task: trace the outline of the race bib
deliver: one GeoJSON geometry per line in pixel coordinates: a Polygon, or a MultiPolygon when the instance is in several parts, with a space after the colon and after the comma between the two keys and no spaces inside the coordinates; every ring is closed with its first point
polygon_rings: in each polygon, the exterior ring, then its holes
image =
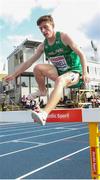
{"type": "Polygon", "coordinates": [[[60,70],[64,71],[68,69],[68,65],[64,57],[65,56],[58,56],[56,57],[51,57],[50,60],[52,63],[52,65],[53,63],[55,67],[60,70]]]}

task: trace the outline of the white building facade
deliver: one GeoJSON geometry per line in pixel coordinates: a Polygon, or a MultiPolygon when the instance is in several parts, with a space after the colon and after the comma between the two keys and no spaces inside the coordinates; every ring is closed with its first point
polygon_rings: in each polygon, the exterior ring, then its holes
{"type": "MultiPolygon", "coordinates": [[[[44,54],[43,54],[40,59],[24,72],[14,80],[10,82],[8,83],[10,84],[5,84],[5,90],[16,103],[20,102],[21,98],[24,94],[26,97],[29,93],[34,92],[35,89],[38,88],[33,73],[34,66],[37,64],[45,62],[44,61],[44,54]]],[[[22,44],[15,49],[8,57],[8,74],[12,74],[20,65],[22,63],[26,61],[30,58],[31,58],[35,51],[37,47],[41,42],[37,41],[35,41],[25,40],[22,44]]]]}
{"type": "Polygon", "coordinates": [[[100,61],[95,62],[97,61],[95,60],[89,60],[88,63],[88,69],[90,78],[89,87],[90,88],[94,90],[96,90],[94,91],[98,93],[99,96],[100,94],[100,61]]]}
{"type": "MultiPolygon", "coordinates": [[[[44,53],[39,60],[35,63],[28,69],[19,76],[14,80],[7,85],[5,85],[5,90],[16,103],[20,102],[21,98],[24,94],[26,96],[30,93],[34,92],[38,87],[34,77],[33,70],[35,65],[39,63],[47,63],[45,59],[44,53]]],[[[12,74],[20,65],[22,63],[28,60],[34,53],[37,47],[41,42],[37,41],[34,41],[26,40],[19,46],[9,55],[8,60],[8,74],[12,74]]],[[[97,62],[91,59],[91,60],[88,61],[88,69],[90,76],[90,81],[89,85],[88,85],[90,89],[93,89],[100,93],[100,61],[97,61],[97,62]]],[[[47,79],[46,80],[46,84],[48,84],[48,87],[53,87],[53,82],[47,79]]]]}

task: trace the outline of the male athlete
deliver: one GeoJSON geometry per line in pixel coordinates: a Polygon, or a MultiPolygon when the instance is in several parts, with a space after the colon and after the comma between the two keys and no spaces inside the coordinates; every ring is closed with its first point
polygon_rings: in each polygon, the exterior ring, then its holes
{"type": "Polygon", "coordinates": [[[44,36],[45,37],[44,42],[40,44],[32,57],[27,61],[21,64],[19,68],[11,75],[8,75],[4,80],[9,81],[13,79],[19,75],[27,69],[35,62],[39,59],[43,52],[45,53],[46,59],[47,60],[51,62],[53,64],[37,64],[34,69],[34,75],[39,87],[39,96],[44,95],[46,95],[47,91],[46,87],[45,86],[45,77],[47,77],[54,81],[55,81],[54,89],[51,94],[48,102],[44,110],[38,113],[33,111],[33,117],[34,119],[34,114],[35,112],[35,120],[39,122],[43,125],[45,125],[47,117],[51,110],[55,108],[61,97],[63,90],[64,87],[69,87],[78,83],[81,75],[83,79],[86,84],[89,80],[89,79],[87,71],[87,61],[85,56],[81,49],[77,46],[75,42],[68,36],[68,34],[61,32],[55,32],[54,27],[54,23],[53,19],[51,15],[47,15],[40,17],[37,21],[37,26],[38,24],[40,30],[44,36]]]}

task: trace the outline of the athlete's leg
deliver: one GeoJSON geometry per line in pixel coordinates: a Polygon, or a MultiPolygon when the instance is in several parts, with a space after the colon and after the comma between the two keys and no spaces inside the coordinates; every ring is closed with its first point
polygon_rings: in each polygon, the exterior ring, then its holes
{"type": "Polygon", "coordinates": [[[79,81],[79,75],[78,73],[68,72],[69,73],[65,73],[65,74],[60,76],[56,78],[55,83],[54,89],[51,94],[50,98],[46,106],[43,111],[44,112],[36,113],[36,111],[34,115],[34,111],[32,114],[32,118],[34,119],[35,117],[35,120],[43,125],[45,125],[47,117],[51,110],[53,110],[55,108],[61,97],[63,90],[64,87],[68,87],[78,83],[79,81]]]}
{"type": "Polygon", "coordinates": [[[56,69],[53,65],[47,64],[39,64],[35,66],[34,71],[34,75],[38,85],[39,89],[41,93],[41,95],[45,95],[47,91],[45,85],[45,77],[47,77],[52,80],[55,81],[58,76],[58,74],[56,69]]]}
{"type": "Polygon", "coordinates": [[[50,98],[45,108],[44,107],[44,111],[48,114],[49,114],[51,110],[55,108],[60,99],[63,92],[63,88],[66,87],[68,87],[78,83],[79,81],[79,73],[67,72],[69,73],[65,73],[65,74],[60,76],[56,79],[54,89],[51,94],[50,98]]]}

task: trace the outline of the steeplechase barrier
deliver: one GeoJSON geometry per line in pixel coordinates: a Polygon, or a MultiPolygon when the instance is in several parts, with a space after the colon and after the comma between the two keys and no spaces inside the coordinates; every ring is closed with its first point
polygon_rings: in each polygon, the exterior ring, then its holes
{"type": "Polygon", "coordinates": [[[89,131],[89,137],[90,151],[90,155],[91,171],[91,175],[92,179],[100,179],[100,133],[99,129],[100,117],[100,108],[87,108],[89,109],[83,108],[79,108],[75,109],[56,109],[51,112],[48,117],[47,122],[86,122],[88,123],[89,131]]]}
{"type": "MultiPolygon", "coordinates": [[[[56,109],[52,110],[50,114],[48,116],[47,121],[48,123],[53,122],[82,122],[82,123],[86,122],[88,123],[89,131],[89,135],[90,153],[91,173],[92,180],[93,179],[100,179],[100,126],[99,128],[100,120],[100,108],[72,108],[70,109],[56,109]]],[[[20,122],[31,122],[33,121],[31,117],[31,112],[21,111],[15,111],[13,112],[0,112],[0,122],[20,122]]]]}

